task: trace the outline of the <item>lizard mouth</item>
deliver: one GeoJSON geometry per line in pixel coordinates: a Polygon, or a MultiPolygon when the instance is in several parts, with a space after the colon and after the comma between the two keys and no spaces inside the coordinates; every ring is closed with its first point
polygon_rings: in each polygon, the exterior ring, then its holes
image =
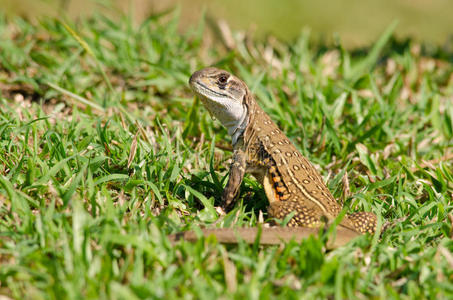
{"type": "Polygon", "coordinates": [[[218,92],[210,88],[204,84],[198,81],[192,81],[191,84],[192,89],[203,96],[207,97],[211,96],[215,96],[225,98],[229,97],[228,96],[228,95],[221,93],[218,92]]]}

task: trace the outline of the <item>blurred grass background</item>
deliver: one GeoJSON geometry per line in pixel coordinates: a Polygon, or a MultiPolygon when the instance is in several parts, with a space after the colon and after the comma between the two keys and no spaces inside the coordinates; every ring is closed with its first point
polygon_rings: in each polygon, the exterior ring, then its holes
{"type": "Polygon", "coordinates": [[[391,21],[400,21],[395,33],[398,38],[410,38],[420,41],[442,45],[451,40],[453,24],[453,1],[443,0],[381,0],[377,1],[367,0],[287,0],[283,1],[265,0],[251,0],[247,1],[235,0],[224,1],[218,0],[82,0],[75,1],[66,0],[0,0],[0,10],[4,10],[9,15],[19,15],[38,19],[44,15],[60,16],[65,13],[72,18],[90,14],[95,11],[111,15],[118,15],[131,12],[138,24],[148,16],[167,10],[178,5],[181,9],[180,27],[184,27],[198,21],[205,11],[211,20],[225,19],[233,29],[254,30],[256,38],[271,34],[283,40],[291,40],[298,36],[303,28],[307,27],[312,30],[315,36],[329,42],[337,33],[346,47],[358,47],[371,44],[391,21]]]}

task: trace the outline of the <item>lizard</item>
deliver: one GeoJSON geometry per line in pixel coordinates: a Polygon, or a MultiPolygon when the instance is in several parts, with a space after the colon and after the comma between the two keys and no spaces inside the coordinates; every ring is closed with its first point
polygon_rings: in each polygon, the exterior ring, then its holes
{"type": "MultiPolygon", "coordinates": [[[[189,80],[189,85],[211,115],[220,121],[231,137],[233,149],[233,158],[229,171],[229,177],[222,195],[222,205],[224,209],[230,208],[237,198],[242,181],[246,172],[252,174],[262,185],[269,203],[268,216],[278,219],[283,219],[290,213],[294,214],[285,227],[275,228],[263,228],[261,232],[261,243],[273,244],[294,239],[299,240],[317,232],[337,218],[342,209],[341,205],[334,199],[317,170],[313,166],[297,149],[260,106],[244,81],[226,71],[213,67],[208,67],[193,73],[189,80]]],[[[376,230],[377,218],[372,212],[356,212],[343,217],[337,228],[337,236],[335,241],[330,242],[333,247],[342,245],[359,235],[365,233],[372,233],[376,230]]],[[[237,229],[219,228],[219,229],[202,229],[204,235],[215,234],[220,242],[228,243],[237,241],[237,236],[248,242],[253,242],[258,233],[258,228],[241,228],[237,229]]],[[[190,240],[197,239],[193,232],[187,232],[182,235],[174,235],[172,239],[184,238],[190,240]]]]}

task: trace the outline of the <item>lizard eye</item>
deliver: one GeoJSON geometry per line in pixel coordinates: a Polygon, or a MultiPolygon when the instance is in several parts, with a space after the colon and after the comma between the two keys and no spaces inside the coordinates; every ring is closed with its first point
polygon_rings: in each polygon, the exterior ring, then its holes
{"type": "Polygon", "coordinates": [[[218,83],[224,85],[226,84],[228,80],[228,76],[225,74],[221,74],[218,79],[218,83]]]}

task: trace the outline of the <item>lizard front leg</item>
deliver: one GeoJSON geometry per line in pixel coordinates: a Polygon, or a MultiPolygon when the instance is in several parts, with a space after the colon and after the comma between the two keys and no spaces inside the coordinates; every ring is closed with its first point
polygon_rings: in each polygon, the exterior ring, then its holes
{"type": "Polygon", "coordinates": [[[228,209],[233,203],[238,194],[245,172],[246,168],[246,155],[242,149],[235,149],[233,155],[233,160],[230,167],[229,176],[228,182],[223,192],[222,199],[222,205],[224,209],[228,209]]]}

